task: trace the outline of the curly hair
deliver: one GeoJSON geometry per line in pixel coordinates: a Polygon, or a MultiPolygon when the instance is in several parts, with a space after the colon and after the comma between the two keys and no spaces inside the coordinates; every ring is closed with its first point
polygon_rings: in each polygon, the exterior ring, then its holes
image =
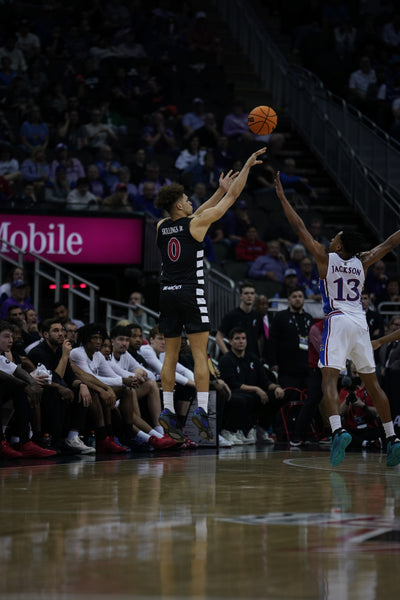
{"type": "Polygon", "coordinates": [[[156,199],[154,202],[154,206],[160,209],[164,209],[169,212],[173,204],[181,198],[184,193],[184,188],[181,184],[175,183],[170,184],[162,186],[159,191],[156,199]]]}

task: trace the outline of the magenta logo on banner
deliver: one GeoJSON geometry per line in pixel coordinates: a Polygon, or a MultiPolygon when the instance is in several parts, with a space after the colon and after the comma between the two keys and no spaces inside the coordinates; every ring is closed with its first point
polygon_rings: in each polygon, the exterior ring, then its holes
{"type": "MultiPolygon", "coordinates": [[[[0,238],[27,252],[33,252],[53,262],[80,263],[138,264],[142,263],[142,220],[138,218],[111,218],[40,216],[34,215],[1,215],[0,220],[0,238]]],[[[9,253],[14,252],[4,244],[0,247],[3,253],[9,253]]]]}

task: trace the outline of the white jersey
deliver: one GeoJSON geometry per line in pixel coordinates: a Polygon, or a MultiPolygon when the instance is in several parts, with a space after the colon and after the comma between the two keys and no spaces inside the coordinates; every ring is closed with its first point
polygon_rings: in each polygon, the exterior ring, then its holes
{"type": "Polygon", "coordinates": [[[109,363],[115,372],[123,377],[129,377],[134,375],[136,369],[140,369],[145,371],[147,373],[148,379],[155,380],[154,374],[148,369],[147,369],[136,360],[129,352],[126,352],[121,355],[118,361],[112,353],[109,363]]]}
{"type": "Polygon", "coordinates": [[[359,258],[353,257],[348,260],[344,260],[336,253],[329,253],[329,261],[327,273],[325,279],[320,279],[320,289],[322,297],[324,314],[329,315],[336,311],[349,316],[360,323],[366,320],[364,311],[361,302],[361,295],[364,285],[365,275],[363,266],[359,258]]]}
{"type": "Polygon", "coordinates": [[[89,358],[83,346],[71,350],[70,357],[71,361],[73,362],[84,371],[93,375],[103,383],[109,386],[114,387],[123,385],[122,376],[116,374],[101,352],[99,351],[94,352],[92,359],[89,358]]]}
{"type": "MultiPolygon", "coordinates": [[[[153,348],[149,344],[140,346],[139,352],[143,357],[150,368],[156,376],[156,380],[160,380],[161,371],[166,353],[162,353],[158,356],[153,348]]],[[[185,386],[189,380],[194,380],[194,373],[179,363],[176,364],[175,382],[185,386]]]]}

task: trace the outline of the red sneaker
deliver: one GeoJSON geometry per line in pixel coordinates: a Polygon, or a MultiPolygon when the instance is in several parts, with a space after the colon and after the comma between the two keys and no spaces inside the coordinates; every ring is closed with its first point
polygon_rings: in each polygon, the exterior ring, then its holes
{"type": "Polygon", "coordinates": [[[28,458],[46,458],[57,455],[57,452],[54,450],[46,449],[39,446],[31,441],[29,441],[23,444],[20,444],[19,449],[23,457],[28,458]]]}
{"type": "Polygon", "coordinates": [[[159,438],[155,436],[150,436],[148,443],[151,446],[156,449],[161,449],[159,450],[175,447],[180,445],[181,444],[167,435],[165,435],[161,438],[159,438]]]}
{"type": "Polygon", "coordinates": [[[124,446],[115,443],[111,437],[107,436],[104,440],[97,441],[96,448],[96,453],[110,453],[114,454],[125,453],[130,450],[124,446]]]}
{"type": "Polygon", "coordinates": [[[192,440],[190,440],[186,435],[185,437],[185,441],[180,447],[183,449],[196,449],[198,446],[198,444],[192,440]]]}
{"type": "Polygon", "coordinates": [[[21,452],[14,450],[10,444],[6,441],[4,440],[0,442],[0,457],[11,459],[21,458],[23,456],[21,452]]]}

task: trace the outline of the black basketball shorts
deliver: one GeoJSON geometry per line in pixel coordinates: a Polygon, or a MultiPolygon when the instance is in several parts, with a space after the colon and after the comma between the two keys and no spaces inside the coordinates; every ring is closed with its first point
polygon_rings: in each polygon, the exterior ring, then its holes
{"type": "Polygon", "coordinates": [[[180,337],[184,328],[187,334],[210,331],[210,324],[204,289],[200,286],[168,285],[162,285],[160,293],[160,307],[159,330],[166,337],[180,337]]]}

